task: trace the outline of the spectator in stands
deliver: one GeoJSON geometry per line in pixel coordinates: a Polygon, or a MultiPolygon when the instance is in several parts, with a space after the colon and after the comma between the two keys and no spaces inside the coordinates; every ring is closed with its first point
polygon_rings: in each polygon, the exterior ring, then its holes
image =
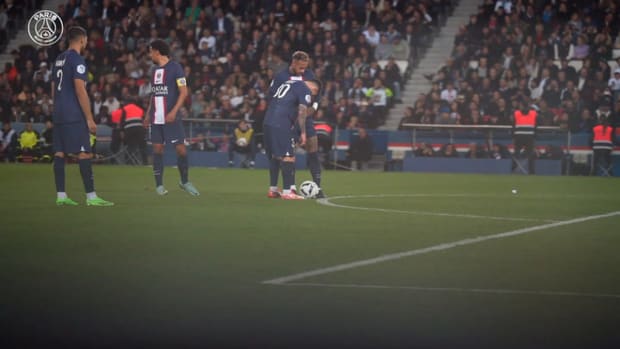
{"type": "Polygon", "coordinates": [[[489,150],[487,145],[485,144],[480,145],[474,142],[473,142],[471,143],[470,143],[468,152],[465,154],[465,158],[476,159],[482,159],[489,158],[489,150]]]}
{"type": "Polygon", "coordinates": [[[453,143],[448,143],[443,145],[439,153],[441,157],[450,158],[457,158],[460,156],[459,155],[453,143]]]}
{"type": "Polygon", "coordinates": [[[39,69],[34,72],[33,77],[33,81],[42,81],[46,84],[50,82],[51,72],[50,68],[49,70],[47,62],[41,62],[39,66],[39,69]]]}
{"type": "Polygon", "coordinates": [[[458,96],[458,92],[454,87],[454,86],[453,82],[449,82],[446,84],[446,88],[441,91],[441,93],[440,98],[445,101],[449,103],[449,104],[456,100],[457,94],[458,96]]]}
{"type": "Polygon", "coordinates": [[[373,152],[373,142],[365,129],[361,127],[357,129],[358,133],[358,136],[353,138],[348,150],[347,155],[348,161],[350,161],[352,170],[363,170],[367,169],[367,163],[371,160],[373,152]]]}
{"type": "Polygon", "coordinates": [[[431,144],[427,143],[423,143],[416,149],[415,154],[418,157],[433,157],[435,156],[435,152],[431,144]]]}
{"type": "Polygon", "coordinates": [[[418,122],[418,119],[415,117],[414,112],[415,111],[413,107],[406,107],[405,112],[404,110],[404,115],[401,119],[400,123],[399,124],[398,130],[409,130],[403,126],[405,124],[418,122]]]}
{"type": "Polygon", "coordinates": [[[389,57],[393,56],[393,45],[385,34],[382,34],[380,38],[380,42],[379,43],[376,47],[374,51],[374,58],[377,60],[385,60],[389,57]]]}
{"type": "Polygon", "coordinates": [[[365,95],[370,99],[370,103],[372,107],[372,119],[368,126],[368,127],[373,128],[384,123],[385,121],[388,104],[388,100],[393,96],[391,89],[385,87],[381,79],[378,78],[374,80],[373,87],[366,90],[365,95]]]}
{"type": "Polygon", "coordinates": [[[0,158],[6,162],[15,162],[17,153],[18,138],[15,130],[11,127],[11,123],[8,121],[4,121],[2,128],[0,131],[0,158]]]}
{"type": "Polygon", "coordinates": [[[499,160],[500,159],[506,159],[510,158],[510,156],[509,152],[506,147],[502,144],[494,143],[491,147],[489,154],[489,157],[493,159],[499,160]]]}
{"type": "Polygon", "coordinates": [[[112,113],[117,110],[121,107],[121,104],[114,94],[109,94],[106,99],[102,104],[102,106],[106,107],[109,113],[112,113]]]}
{"type": "Polygon", "coordinates": [[[255,164],[254,161],[256,150],[256,144],[254,135],[254,131],[251,126],[246,120],[243,119],[239,121],[230,138],[230,144],[228,150],[228,163],[229,167],[234,166],[234,152],[244,154],[245,158],[241,163],[241,167],[246,168],[253,168],[255,164]]]}
{"type": "MultiPolygon", "coordinates": [[[[609,79],[608,86],[613,96],[613,100],[616,101],[620,100],[620,67],[619,67],[614,70],[614,72],[613,76],[609,79]]],[[[620,35],[617,36],[620,37],[620,35]]]]}
{"type": "Polygon", "coordinates": [[[51,119],[47,119],[45,122],[45,128],[41,134],[41,136],[39,140],[40,144],[41,159],[47,161],[52,161],[53,151],[53,124],[51,119]]]}

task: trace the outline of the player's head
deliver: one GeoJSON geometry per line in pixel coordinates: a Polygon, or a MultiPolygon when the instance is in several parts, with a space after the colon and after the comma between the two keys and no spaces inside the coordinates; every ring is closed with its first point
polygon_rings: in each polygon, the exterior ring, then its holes
{"type": "Polygon", "coordinates": [[[160,60],[164,57],[169,57],[170,53],[170,48],[168,44],[164,41],[160,39],[155,39],[157,40],[152,41],[149,46],[149,50],[150,56],[154,63],[159,64],[160,60]]]}
{"type": "Polygon", "coordinates": [[[312,95],[314,96],[318,95],[321,89],[321,82],[317,79],[310,79],[310,80],[303,81],[307,84],[306,85],[311,91],[312,95]]]}
{"type": "Polygon", "coordinates": [[[310,57],[309,56],[306,52],[302,51],[297,51],[293,53],[291,63],[291,71],[296,75],[303,75],[309,64],[310,57]]]}
{"type": "Polygon", "coordinates": [[[78,49],[80,52],[86,48],[87,42],[87,34],[86,30],[82,27],[78,26],[73,26],[67,29],[67,39],[69,43],[69,46],[75,49],[78,49]]]}

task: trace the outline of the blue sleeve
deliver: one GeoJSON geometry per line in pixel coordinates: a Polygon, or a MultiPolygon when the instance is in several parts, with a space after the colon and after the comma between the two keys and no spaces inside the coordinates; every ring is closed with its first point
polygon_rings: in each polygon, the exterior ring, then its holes
{"type": "Polygon", "coordinates": [[[186,86],[187,86],[187,80],[185,76],[185,73],[181,65],[177,63],[176,65],[175,63],[174,76],[173,74],[175,81],[177,87],[186,86]]]}
{"type": "Polygon", "coordinates": [[[296,91],[297,102],[302,105],[309,106],[311,105],[312,101],[312,97],[311,92],[307,86],[303,83],[297,83],[299,84],[294,84],[296,91]]]}
{"type": "Polygon", "coordinates": [[[303,76],[304,80],[309,80],[316,79],[316,75],[314,73],[311,69],[306,69],[303,76]]]}
{"type": "Polygon", "coordinates": [[[78,55],[75,55],[73,60],[72,58],[72,64],[71,68],[73,76],[72,75],[73,79],[80,79],[86,81],[87,81],[87,73],[86,64],[84,58],[78,55]]]}

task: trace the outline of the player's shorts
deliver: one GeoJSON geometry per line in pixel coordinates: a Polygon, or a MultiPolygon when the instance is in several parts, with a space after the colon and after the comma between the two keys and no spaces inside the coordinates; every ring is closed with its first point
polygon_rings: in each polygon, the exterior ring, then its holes
{"type": "Polygon", "coordinates": [[[273,158],[271,157],[279,158],[283,157],[294,156],[295,152],[296,136],[294,129],[287,128],[268,125],[263,126],[265,148],[268,158],[273,158]]]}
{"type": "Polygon", "coordinates": [[[53,149],[54,153],[59,152],[70,154],[76,154],[82,152],[92,153],[90,142],[90,134],[86,122],[75,122],[77,123],[59,124],[54,125],[53,130],[53,149]]]}
{"type": "Polygon", "coordinates": [[[181,120],[176,121],[171,123],[161,124],[151,124],[150,129],[150,139],[152,143],[157,144],[170,144],[175,145],[184,143],[185,135],[183,126],[181,120]]]}

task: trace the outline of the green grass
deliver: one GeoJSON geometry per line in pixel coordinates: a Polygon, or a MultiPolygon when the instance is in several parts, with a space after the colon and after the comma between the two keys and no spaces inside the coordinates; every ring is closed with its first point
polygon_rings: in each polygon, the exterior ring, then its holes
{"type": "MultiPolygon", "coordinates": [[[[316,269],[471,238],[620,210],[620,187],[617,179],[574,177],[497,176],[399,173],[324,172],[324,188],[329,197],[346,196],[331,203],[368,209],[364,210],[320,205],[314,200],[295,202],[266,199],[267,171],[253,170],[191,168],[190,178],[203,195],[194,198],[179,189],[177,169],[166,168],[165,183],[170,192],[166,197],[156,196],[150,167],[97,166],[94,170],[98,195],[117,204],[113,207],[87,207],[76,165],[67,167],[67,191],[80,207],[56,207],[51,165],[0,165],[0,233],[0,318],[8,336],[0,335],[0,345],[15,341],[29,344],[62,342],[83,347],[123,343],[175,347],[194,344],[204,347],[364,347],[387,348],[395,347],[610,348],[619,346],[620,300],[620,215],[561,226],[307,278],[295,281],[314,285],[267,285],[263,281],[316,269]]],[[[298,171],[298,183],[309,177],[307,171],[298,171]]]]}

